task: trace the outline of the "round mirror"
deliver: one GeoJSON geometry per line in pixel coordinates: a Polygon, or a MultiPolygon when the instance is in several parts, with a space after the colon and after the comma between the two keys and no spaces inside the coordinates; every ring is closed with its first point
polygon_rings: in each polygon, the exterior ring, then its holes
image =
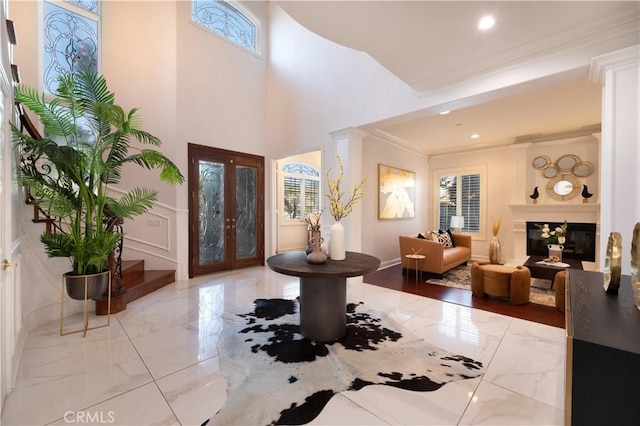
{"type": "Polygon", "coordinates": [[[580,177],[586,177],[592,174],[594,167],[590,162],[584,162],[577,164],[574,166],[572,171],[575,176],[580,177]]]}
{"type": "Polygon", "coordinates": [[[552,178],[556,176],[558,172],[555,166],[553,165],[550,166],[543,169],[545,170],[542,170],[542,175],[547,178],[552,178]]]}
{"type": "Polygon", "coordinates": [[[535,158],[534,159],[532,163],[533,167],[538,170],[541,170],[548,166],[551,162],[550,158],[546,156],[539,156],[535,158]]]}
{"type": "Polygon", "coordinates": [[[553,187],[554,192],[559,195],[564,196],[568,194],[573,190],[573,186],[571,182],[565,180],[561,180],[561,181],[556,182],[554,186],[553,187]]]}
{"type": "Polygon", "coordinates": [[[562,156],[557,160],[555,164],[557,169],[562,173],[571,172],[573,169],[580,161],[579,157],[571,154],[566,155],[562,156]]]}
{"type": "Polygon", "coordinates": [[[579,182],[573,175],[562,174],[550,180],[547,186],[547,193],[551,198],[562,201],[571,199],[578,195],[581,187],[579,182]]]}

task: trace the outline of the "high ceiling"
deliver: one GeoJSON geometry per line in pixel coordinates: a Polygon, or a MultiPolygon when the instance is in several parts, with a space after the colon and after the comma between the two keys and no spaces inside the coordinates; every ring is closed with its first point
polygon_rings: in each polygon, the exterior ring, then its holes
{"type": "Polygon", "coordinates": [[[537,2],[511,1],[486,2],[482,1],[285,1],[278,4],[305,28],[341,45],[366,52],[416,91],[419,97],[447,91],[469,82],[495,78],[521,64],[542,69],[546,61],[582,63],[571,71],[515,90],[506,90],[465,102],[452,108],[431,108],[427,111],[363,126],[367,131],[379,134],[417,151],[430,154],[512,143],[518,136],[564,132],[599,124],[601,120],[601,86],[588,81],[588,59],[579,58],[577,51],[583,48],[592,55],[638,44],[640,7],[637,1],[541,1],[537,2]],[[477,22],[484,15],[492,15],[497,23],[488,31],[478,31],[477,22]],[[441,109],[452,109],[448,115],[438,115],[441,109]],[[471,139],[471,134],[478,134],[479,138],[471,139]]]}

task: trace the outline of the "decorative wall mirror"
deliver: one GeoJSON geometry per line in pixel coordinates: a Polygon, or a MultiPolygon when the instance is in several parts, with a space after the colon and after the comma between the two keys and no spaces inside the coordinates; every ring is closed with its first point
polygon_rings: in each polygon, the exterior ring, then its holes
{"type": "Polygon", "coordinates": [[[534,159],[532,163],[533,167],[538,170],[542,170],[546,168],[551,162],[550,158],[546,156],[539,156],[535,158],[534,159]]]}
{"type": "Polygon", "coordinates": [[[555,166],[549,166],[551,167],[546,167],[546,168],[542,170],[542,175],[547,178],[552,178],[556,176],[558,172],[558,171],[555,166]]]}
{"type": "Polygon", "coordinates": [[[588,162],[583,162],[577,155],[571,154],[565,154],[560,157],[553,163],[548,156],[542,155],[538,156],[533,159],[532,164],[533,168],[540,171],[542,176],[548,179],[547,188],[548,195],[553,199],[563,201],[575,198],[580,192],[582,186],[579,178],[587,177],[593,173],[594,167],[592,163],[588,162]]]}
{"type": "Polygon", "coordinates": [[[577,164],[573,167],[572,173],[576,176],[579,177],[586,177],[592,174],[594,170],[594,166],[590,163],[588,162],[585,162],[577,164]]]}
{"type": "Polygon", "coordinates": [[[581,162],[580,158],[576,156],[571,154],[561,156],[556,162],[555,165],[557,169],[560,173],[570,173],[576,165],[580,164],[581,162]]]}
{"type": "Polygon", "coordinates": [[[563,201],[573,199],[579,194],[581,187],[580,181],[572,175],[566,174],[561,174],[548,181],[547,188],[547,193],[552,199],[563,201]]]}

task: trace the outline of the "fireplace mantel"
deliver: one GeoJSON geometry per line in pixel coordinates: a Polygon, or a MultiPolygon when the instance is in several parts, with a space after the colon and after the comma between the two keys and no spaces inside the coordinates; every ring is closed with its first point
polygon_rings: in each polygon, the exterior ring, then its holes
{"type": "Polygon", "coordinates": [[[583,203],[579,204],[575,203],[571,204],[565,203],[567,204],[510,204],[514,219],[523,215],[536,214],[572,214],[589,214],[598,217],[600,210],[600,204],[587,204],[583,203]]]}

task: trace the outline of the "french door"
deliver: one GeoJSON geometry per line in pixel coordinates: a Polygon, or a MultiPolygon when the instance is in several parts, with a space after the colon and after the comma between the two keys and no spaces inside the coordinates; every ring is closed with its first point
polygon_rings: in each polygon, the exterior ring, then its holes
{"type": "Polygon", "coordinates": [[[264,157],[197,145],[188,144],[189,160],[188,182],[189,192],[189,277],[250,266],[264,265],[264,157]]]}

